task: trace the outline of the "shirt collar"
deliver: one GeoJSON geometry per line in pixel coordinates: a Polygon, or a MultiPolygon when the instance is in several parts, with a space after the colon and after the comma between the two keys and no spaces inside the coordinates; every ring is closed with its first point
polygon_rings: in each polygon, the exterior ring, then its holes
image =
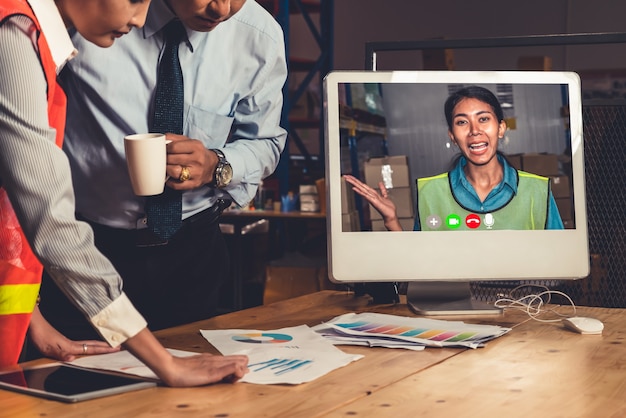
{"type": "Polygon", "coordinates": [[[510,165],[506,159],[503,155],[497,154],[498,161],[503,165],[504,174],[503,175],[503,184],[506,185],[512,189],[513,193],[517,194],[518,184],[518,174],[516,169],[510,165]]]}
{"type": "MultiPolygon", "coordinates": [[[[496,190],[507,185],[516,195],[518,184],[518,177],[517,170],[509,164],[504,156],[497,154],[497,159],[503,166],[503,181],[496,186],[496,190]]],[[[466,157],[461,156],[458,162],[450,173],[450,180],[452,185],[458,185],[459,183],[469,190],[471,190],[463,169],[467,163],[466,157]]]]}
{"type": "Polygon", "coordinates": [[[29,3],[38,21],[45,36],[50,49],[53,60],[56,66],[56,72],[58,75],[66,63],[75,56],[78,52],[71,41],[66,27],[55,4],[54,0],[28,0],[29,3]]]}
{"type": "MultiPolygon", "coordinates": [[[[144,38],[148,38],[153,36],[161,30],[167,23],[176,18],[175,13],[170,8],[164,0],[153,0],[150,5],[145,25],[144,25],[143,30],[144,38]]],[[[191,31],[185,27],[187,34],[187,43],[192,52],[193,50],[193,40],[196,33],[195,31],[191,31]]]]}

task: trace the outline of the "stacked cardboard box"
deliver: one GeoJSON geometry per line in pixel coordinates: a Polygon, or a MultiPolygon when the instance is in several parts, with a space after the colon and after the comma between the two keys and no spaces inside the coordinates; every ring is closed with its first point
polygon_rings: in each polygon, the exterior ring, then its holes
{"type": "Polygon", "coordinates": [[[571,193],[571,187],[569,177],[564,175],[556,176],[551,177],[551,189],[557,205],[561,218],[563,221],[566,228],[570,228],[573,227],[573,219],[574,215],[573,210],[573,197],[571,193]]]}
{"type": "Polygon", "coordinates": [[[358,213],[356,208],[354,192],[351,185],[342,179],[341,182],[341,202],[342,224],[342,231],[346,232],[357,231],[361,231],[358,213]]]}
{"type": "Polygon", "coordinates": [[[559,165],[559,156],[555,154],[543,153],[527,153],[507,156],[508,161],[517,168],[533,174],[549,177],[551,182],[551,189],[562,219],[566,228],[573,228],[573,197],[571,191],[572,186],[569,177],[563,174],[559,165]]]}
{"type": "Polygon", "coordinates": [[[316,212],[320,210],[319,200],[318,189],[316,185],[300,185],[299,189],[300,211],[305,212],[316,212]]]}
{"type": "Polygon", "coordinates": [[[559,175],[559,164],[558,155],[545,153],[528,153],[522,155],[522,169],[527,172],[548,177],[559,175]]]}
{"type": "MultiPolygon", "coordinates": [[[[410,179],[408,161],[407,157],[403,155],[378,158],[373,158],[365,162],[364,167],[364,173],[365,183],[378,190],[380,181],[384,184],[387,189],[389,198],[393,201],[396,207],[398,218],[404,229],[412,230],[413,226],[415,210],[413,196],[412,192],[413,188],[410,179]]],[[[371,206],[369,207],[373,230],[384,230],[382,216],[371,206]]]]}

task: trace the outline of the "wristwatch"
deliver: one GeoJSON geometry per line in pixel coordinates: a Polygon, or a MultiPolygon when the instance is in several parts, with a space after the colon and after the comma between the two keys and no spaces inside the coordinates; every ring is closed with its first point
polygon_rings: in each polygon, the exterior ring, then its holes
{"type": "Polygon", "coordinates": [[[225,157],[222,151],[218,149],[210,149],[218,156],[218,162],[215,169],[212,185],[218,188],[224,188],[231,182],[233,175],[232,167],[225,157]]]}

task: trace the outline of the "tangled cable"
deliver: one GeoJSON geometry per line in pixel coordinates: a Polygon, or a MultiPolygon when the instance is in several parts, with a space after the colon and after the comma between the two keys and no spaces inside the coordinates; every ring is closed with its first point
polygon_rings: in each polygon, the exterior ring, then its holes
{"type": "Polygon", "coordinates": [[[502,297],[495,301],[494,306],[505,309],[509,308],[522,310],[527,313],[531,319],[541,322],[559,322],[566,317],[571,317],[576,315],[576,306],[572,299],[566,294],[560,291],[552,290],[543,285],[525,284],[516,287],[511,290],[508,296],[502,297]],[[572,312],[565,314],[559,313],[557,309],[562,307],[561,305],[551,308],[546,308],[545,305],[549,304],[553,295],[557,295],[562,296],[568,300],[572,308],[572,312]],[[546,290],[536,294],[531,294],[517,298],[515,297],[515,293],[522,289],[529,287],[534,287],[546,290]],[[537,317],[546,313],[556,314],[559,318],[547,319],[542,319],[537,317]]]}

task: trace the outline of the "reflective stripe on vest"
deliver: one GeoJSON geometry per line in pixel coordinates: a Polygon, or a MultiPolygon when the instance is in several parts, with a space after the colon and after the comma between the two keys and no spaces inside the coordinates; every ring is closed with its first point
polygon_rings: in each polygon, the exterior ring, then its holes
{"type": "Polygon", "coordinates": [[[481,214],[491,213],[495,222],[489,228],[482,221],[477,230],[492,229],[526,230],[545,229],[549,200],[549,179],[529,173],[518,170],[519,183],[517,192],[507,204],[498,210],[489,212],[470,211],[460,205],[455,199],[451,191],[448,172],[432,177],[417,179],[418,197],[418,207],[420,223],[423,231],[432,230],[427,227],[428,216],[437,215],[442,219],[444,225],[435,230],[439,231],[452,230],[445,226],[445,218],[451,214],[459,215],[462,221],[457,230],[470,230],[463,221],[470,213],[481,214]]]}
{"type": "Polygon", "coordinates": [[[22,284],[20,285],[4,285],[0,286],[0,315],[31,313],[35,306],[39,291],[40,285],[38,284],[22,284]]]}

